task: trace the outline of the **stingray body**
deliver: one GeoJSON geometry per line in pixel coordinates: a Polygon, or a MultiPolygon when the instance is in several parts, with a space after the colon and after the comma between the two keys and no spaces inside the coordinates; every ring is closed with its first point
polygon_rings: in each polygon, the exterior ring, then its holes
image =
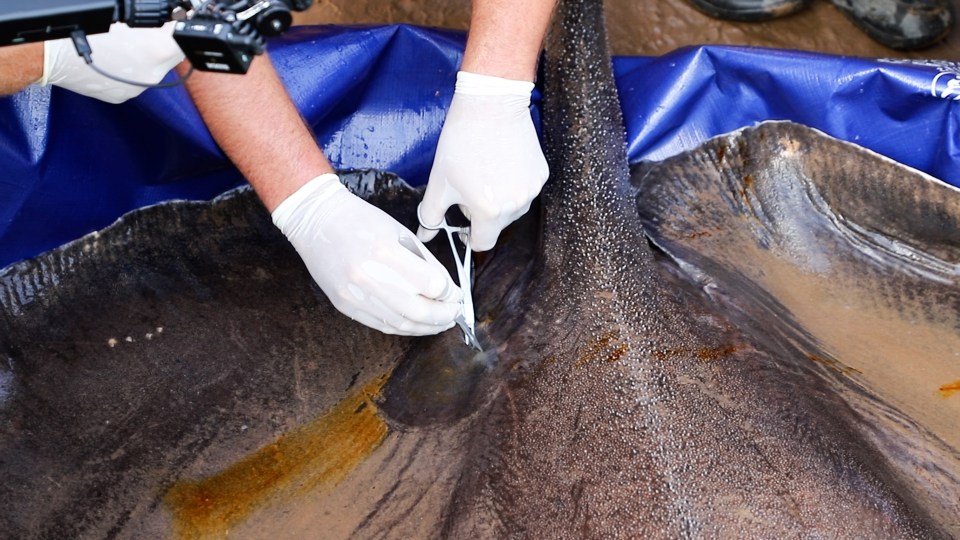
{"type": "MultiPolygon", "coordinates": [[[[958,193],[893,163],[794,125],[772,124],[734,134],[661,164],[627,169],[621,119],[605,44],[601,1],[561,2],[545,58],[544,134],[552,178],[537,209],[511,229],[478,269],[475,289],[483,355],[467,349],[455,330],[432,338],[398,338],[368,330],[334,312],[248,189],[207,204],[169,204],[137,211],[106,230],[4,271],[0,285],[0,472],[0,534],[11,537],[368,538],[948,537],[959,535],[957,434],[946,416],[957,413],[948,391],[904,392],[890,382],[918,369],[910,384],[929,385],[956,370],[957,248],[958,193]],[[786,293],[785,283],[848,299],[891,331],[918,328],[912,356],[898,349],[873,356],[845,345],[812,301],[798,302],[786,293]],[[951,336],[940,349],[924,336],[951,336]]],[[[388,174],[345,174],[350,187],[412,227],[419,194],[388,174]]]]}

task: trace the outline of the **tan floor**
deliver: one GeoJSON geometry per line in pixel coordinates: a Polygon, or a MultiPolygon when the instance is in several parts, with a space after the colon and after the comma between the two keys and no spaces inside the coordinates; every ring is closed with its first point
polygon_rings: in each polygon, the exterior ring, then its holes
{"type": "MultiPolygon", "coordinates": [[[[869,57],[897,57],[947,59],[952,60],[960,58],[960,30],[955,30],[943,43],[924,51],[905,53],[886,48],[872,41],[826,0],[816,0],[811,7],[794,16],[763,23],[737,23],[714,20],[696,11],[684,0],[606,0],[608,29],[613,55],[661,55],[682,46],[710,43],[763,46],[869,57]]],[[[468,29],[470,0],[315,0],[314,6],[308,11],[297,15],[296,22],[304,24],[403,23],[461,29],[468,29]]]]}

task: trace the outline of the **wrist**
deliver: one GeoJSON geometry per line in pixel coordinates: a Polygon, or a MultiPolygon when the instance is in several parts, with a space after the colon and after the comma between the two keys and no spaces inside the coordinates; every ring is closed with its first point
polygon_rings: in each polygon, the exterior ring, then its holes
{"type": "Polygon", "coordinates": [[[457,75],[455,93],[470,95],[530,97],[534,88],[534,83],[529,81],[512,79],[475,73],[461,70],[457,75]]]}
{"type": "Polygon", "coordinates": [[[284,226],[290,218],[305,201],[310,200],[313,205],[321,204],[340,190],[346,189],[341,183],[337,174],[333,173],[324,173],[308,181],[279,203],[271,212],[271,217],[275,225],[286,233],[284,226]]]}
{"type": "Polygon", "coordinates": [[[265,169],[259,166],[255,168],[251,164],[238,165],[268,211],[272,212],[284,201],[313,180],[329,175],[336,177],[336,173],[325,161],[316,163],[312,166],[302,161],[292,161],[287,164],[276,168],[265,169]]]}
{"type": "Polygon", "coordinates": [[[42,42],[43,52],[43,58],[42,73],[40,78],[37,82],[38,85],[43,86],[50,84],[53,77],[53,70],[56,60],[56,48],[62,46],[66,40],[56,42],[52,40],[42,42]]]}

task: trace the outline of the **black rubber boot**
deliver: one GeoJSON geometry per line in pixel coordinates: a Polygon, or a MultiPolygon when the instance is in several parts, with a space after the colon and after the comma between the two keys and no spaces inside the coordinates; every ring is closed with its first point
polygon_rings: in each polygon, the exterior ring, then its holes
{"type": "Polygon", "coordinates": [[[802,9],[810,4],[812,0],[688,0],[696,9],[712,17],[725,20],[742,21],[760,21],[772,19],[792,14],[802,9]]]}
{"type": "Polygon", "coordinates": [[[890,48],[901,50],[919,49],[931,46],[945,38],[949,33],[953,24],[953,15],[949,0],[830,0],[837,7],[874,40],[890,48]]]}

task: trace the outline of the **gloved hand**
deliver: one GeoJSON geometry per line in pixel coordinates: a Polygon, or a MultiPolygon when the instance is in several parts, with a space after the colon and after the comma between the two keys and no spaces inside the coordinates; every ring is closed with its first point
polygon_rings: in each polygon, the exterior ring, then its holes
{"type": "MultiPolygon", "coordinates": [[[[423,224],[438,225],[449,207],[456,203],[471,222],[470,245],[475,252],[492,249],[504,228],[527,212],[532,201],[539,193],[548,177],[548,169],[528,107],[534,83],[462,72],[458,73],[455,92],[442,129],[433,166],[420,208],[423,224]]],[[[420,227],[418,237],[425,242],[433,238],[437,231],[420,227]]]]}
{"type": "MultiPolygon", "coordinates": [[[[113,24],[108,33],[90,35],[87,39],[90,45],[94,64],[103,71],[130,80],[147,84],[158,84],[170,70],[184,59],[184,55],[172,36],[174,23],[170,22],[159,28],[133,28],[121,23],[113,24]]],[[[146,88],[115,81],[94,71],[77,52],[71,39],[67,38],[44,42],[44,71],[39,84],[59,86],[87,96],[111,103],[120,103],[139,95],[146,88]]]]}
{"type": "Polygon", "coordinates": [[[438,333],[453,326],[455,317],[461,312],[462,293],[444,267],[406,228],[382,211],[349,192],[334,174],[328,173],[311,180],[273,209],[272,219],[297,250],[313,278],[337,309],[354,320],[385,333],[405,335],[424,335],[438,333]]]}

